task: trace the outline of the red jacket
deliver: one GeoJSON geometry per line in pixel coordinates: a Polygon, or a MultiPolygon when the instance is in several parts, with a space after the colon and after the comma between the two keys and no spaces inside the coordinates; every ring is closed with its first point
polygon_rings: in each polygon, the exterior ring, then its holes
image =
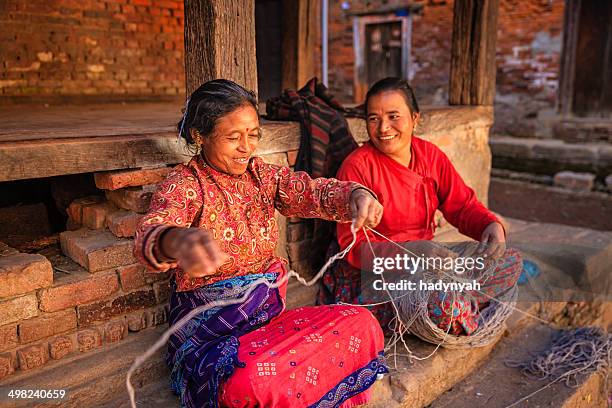
{"type": "MultiPolygon", "coordinates": [[[[368,142],[350,154],[343,163],[337,175],[337,179],[358,182],[374,191],[384,208],[383,217],[376,230],[396,242],[432,239],[435,230],[434,215],[436,209],[440,209],[445,218],[462,233],[476,240],[480,240],[483,231],[489,224],[499,220],[483,204],[478,201],[473,190],[466,185],[446,155],[436,145],[413,136],[411,144],[411,161],[408,167],[403,166],[380,151],[368,142]]],[[[341,248],[345,248],[352,240],[350,224],[338,224],[337,225],[338,242],[341,248]]],[[[365,242],[364,234],[359,232],[357,244],[346,258],[351,265],[359,267],[361,245],[365,242]]],[[[369,236],[372,241],[382,242],[383,238],[370,233],[369,236]]]]}

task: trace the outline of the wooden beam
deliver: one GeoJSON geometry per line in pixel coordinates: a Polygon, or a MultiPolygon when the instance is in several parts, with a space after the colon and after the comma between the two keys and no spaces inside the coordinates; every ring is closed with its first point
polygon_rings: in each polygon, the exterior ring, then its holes
{"type": "Polygon", "coordinates": [[[454,2],[454,11],[449,91],[449,105],[493,105],[495,94],[496,63],[495,58],[499,0],[463,0],[454,2]]]}
{"type": "Polygon", "coordinates": [[[232,80],[250,90],[257,90],[256,42],[255,37],[255,0],[185,0],[184,4],[185,16],[184,35],[185,39],[185,66],[186,90],[188,95],[203,83],[216,78],[223,78],[232,80]]]}
{"type": "MultiPolygon", "coordinates": [[[[183,143],[177,143],[176,132],[172,126],[156,126],[154,130],[136,126],[131,129],[93,129],[67,130],[31,129],[27,132],[10,134],[0,131],[0,182],[25,179],[42,178],[61,175],[153,166],[187,162],[192,156],[183,143]]],[[[460,106],[452,108],[442,107],[426,110],[428,121],[419,128],[419,135],[433,142],[439,141],[442,148],[447,149],[454,143],[460,143],[457,138],[447,138],[455,129],[465,126],[472,128],[487,128],[491,126],[493,117],[491,107],[473,107],[460,106]]],[[[298,149],[300,141],[300,126],[295,122],[263,121],[262,123],[263,137],[257,151],[258,155],[276,154],[298,149]]],[[[361,119],[349,118],[348,122],[351,132],[359,143],[368,140],[365,122],[361,119]]],[[[463,164],[456,164],[460,169],[471,165],[473,161],[468,160],[463,164]]],[[[457,151],[464,152],[463,148],[456,147],[457,151]]]]}
{"type": "Polygon", "coordinates": [[[283,0],[283,12],[282,31],[283,35],[282,46],[282,88],[299,89],[311,78],[317,74],[317,67],[316,52],[319,41],[320,27],[320,0],[283,0]]]}

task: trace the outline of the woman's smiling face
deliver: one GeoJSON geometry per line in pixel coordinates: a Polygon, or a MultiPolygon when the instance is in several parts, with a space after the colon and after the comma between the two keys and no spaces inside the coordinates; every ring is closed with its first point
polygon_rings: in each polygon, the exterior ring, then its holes
{"type": "Polygon", "coordinates": [[[208,136],[203,138],[202,145],[202,151],[208,163],[216,169],[231,175],[242,175],[247,169],[249,160],[257,148],[260,138],[261,132],[258,115],[254,108],[249,105],[244,105],[217,120],[213,132],[208,136]]]}
{"type": "Polygon", "coordinates": [[[367,106],[367,130],[371,141],[377,149],[399,162],[408,166],[410,158],[410,149],[413,130],[419,117],[418,113],[414,114],[411,112],[401,91],[385,91],[374,95],[369,98],[367,106]]]}

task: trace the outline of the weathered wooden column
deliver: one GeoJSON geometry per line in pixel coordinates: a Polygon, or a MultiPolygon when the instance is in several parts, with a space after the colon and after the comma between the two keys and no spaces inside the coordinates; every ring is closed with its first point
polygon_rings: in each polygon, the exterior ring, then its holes
{"type": "Polygon", "coordinates": [[[493,105],[495,94],[496,63],[495,58],[499,0],[462,0],[454,2],[454,13],[451,58],[449,93],[449,105],[493,105]]]}
{"type": "Polygon", "coordinates": [[[185,46],[185,66],[186,90],[188,95],[204,82],[218,78],[230,79],[250,90],[257,91],[257,78],[255,24],[255,0],[185,0],[184,4],[185,18],[184,28],[185,46]]]}
{"type": "Polygon", "coordinates": [[[320,0],[283,0],[283,15],[282,30],[283,34],[282,45],[282,85],[283,89],[289,88],[296,89],[303,86],[307,80],[316,75],[316,67],[315,52],[318,42],[320,27],[320,0]]]}

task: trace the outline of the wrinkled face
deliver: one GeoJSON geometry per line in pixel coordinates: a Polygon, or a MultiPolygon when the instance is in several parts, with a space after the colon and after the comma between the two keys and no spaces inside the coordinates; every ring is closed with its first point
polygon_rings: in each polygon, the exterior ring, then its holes
{"type": "Polygon", "coordinates": [[[202,143],[202,150],[209,164],[216,169],[231,175],[241,175],[246,171],[249,160],[255,151],[259,142],[260,134],[259,119],[257,113],[253,107],[249,105],[245,105],[224,116],[218,120],[212,133],[208,137],[204,137],[202,143]]]}
{"type": "Polygon", "coordinates": [[[410,161],[410,147],[413,130],[419,117],[418,113],[412,114],[403,96],[400,91],[386,91],[375,95],[369,98],[367,108],[367,130],[371,141],[379,150],[402,164],[409,165],[405,161],[410,161]]]}

